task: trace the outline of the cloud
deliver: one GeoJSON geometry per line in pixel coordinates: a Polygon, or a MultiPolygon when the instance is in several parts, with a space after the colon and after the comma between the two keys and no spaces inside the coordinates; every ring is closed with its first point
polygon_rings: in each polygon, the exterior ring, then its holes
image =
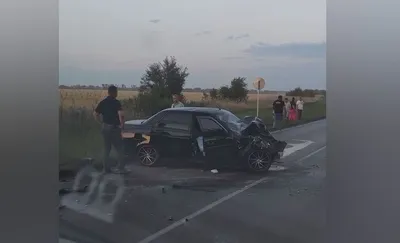
{"type": "Polygon", "coordinates": [[[140,76],[144,74],[144,69],[130,69],[124,70],[116,69],[112,70],[96,69],[84,69],[77,67],[70,66],[66,67],[64,66],[59,68],[59,83],[67,85],[79,84],[92,85],[96,85],[105,83],[107,84],[111,83],[116,84],[125,84],[129,86],[133,84],[138,85],[140,82],[140,76]]]}
{"type": "Polygon", "coordinates": [[[211,31],[205,30],[207,31],[203,31],[195,33],[195,37],[196,36],[208,35],[212,33],[211,31]]]}
{"type": "Polygon", "coordinates": [[[288,43],[277,45],[272,45],[260,42],[252,45],[247,49],[243,51],[255,57],[289,57],[310,58],[325,58],[326,54],[326,43],[288,43]]]}
{"type": "Polygon", "coordinates": [[[156,24],[160,22],[162,20],[158,19],[152,19],[148,21],[155,24],[156,24]]]}
{"type": "Polygon", "coordinates": [[[235,35],[237,36],[233,35],[229,36],[226,38],[229,40],[238,40],[250,37],[250,35],[246,33],[247,34],[235,35]]]}

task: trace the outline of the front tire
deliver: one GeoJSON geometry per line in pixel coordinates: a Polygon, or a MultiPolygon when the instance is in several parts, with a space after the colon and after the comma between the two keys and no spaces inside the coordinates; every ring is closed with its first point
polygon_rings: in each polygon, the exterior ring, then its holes
{"type": "Polygon", "coordinates": [[[158,161],[160,156],[158,150],[153,146],[149,144],[145,144],[147,145],[142,145],[138,147],[137,152],[137,157],[139,160],[141,165],[149,167],[151,167],[157,164],[158,161]]]}
{"type": "Polygon", "coordinates": [[[269,170],[273,162],[272,154],[267,151],[263,150],[251,150],[247,155],[247,162],[246,160],[248,170],[251,172],[259,173],[266,172],[269,170]]]}

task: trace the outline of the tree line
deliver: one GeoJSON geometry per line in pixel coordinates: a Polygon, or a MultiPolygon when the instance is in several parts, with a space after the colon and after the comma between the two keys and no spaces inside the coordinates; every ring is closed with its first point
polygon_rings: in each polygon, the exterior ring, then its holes
{"type": "MultiPolygon", "coordinates": [[[[76,84],[72,85],[60,84],[58,89],[69,89],[74,90],[72,89],[87,90],[105,90],[111,85],[113,85],[119,88],[119,90],[138,91],[139,91],[139,87],[136,85],[116,84],[112,84],[90,85],[76,84]]],[[[212,88],[204,88],[196,87],[194,88],[183,88],[183,92],[194,92],[198,93],[200,92],[209,94],[212,90],[216,90],[212,88]]],[[[260,93],[268,94],[272,94],[286,92],[284,91],[278,91],[262,90],[264,91],[260,91],[260,93]]],[[[249,89],[248,92],[249,94],[253,94],[257,93],[257,90],[253,89],[249,89]]]]}
{"type": "Polygon", "coordinates": [[[299,87],[296,88],[290,91],[286,92],[286,96],[289,96],[314,97],[317,95],[327,96],[326,95],[326,90],[310,89],[302,89],[299,87]]]}

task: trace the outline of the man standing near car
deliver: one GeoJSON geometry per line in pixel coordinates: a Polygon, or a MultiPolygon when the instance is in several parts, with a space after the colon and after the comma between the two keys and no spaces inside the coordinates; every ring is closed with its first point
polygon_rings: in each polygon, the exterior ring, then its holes
{"type": "Polygon", "coordinates": [[[273,128],[281,127],[280,126],[281,122],[283,118],[284,108],[285,110],[285,104],[283,100],[282,99],[282,95],[279,95],[277,101],[276,99],[273,103],[273,111],[274,117],[273,128]]]}
{"type": "Polygon", "coordinates": [[[104,142],[104,146],[103,169],[106,174],[110,172],[119,173],[124,173],[128,172],[125,167],[124,158],[122,135],[121,134],[124,124],[124,115],[121,103],[117,99],[118,91],[116,86],[112,85],[108,87],[108,96],[99,103],[94,112],[94,116],[97,121],[102,124],[102,134],[104,142]],[[117,150],[118,154],[118,167],[111,169],[110,163],[109,159],[112,146],[117,150]]]}

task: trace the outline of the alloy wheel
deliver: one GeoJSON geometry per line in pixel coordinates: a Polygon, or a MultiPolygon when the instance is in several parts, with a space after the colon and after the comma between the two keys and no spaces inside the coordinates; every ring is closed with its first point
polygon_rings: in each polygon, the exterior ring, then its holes
{"type": "Polygon", "coordinates": [[[269,170],[270,167],[272,163],[271,155],[267,152],[263,151],[255,151],[251,153],[248,158],[248,162],[249,166],[253,171],[260,172],[269,170]]]}
{"type": "Polygon", "coordinates": [[[151,166],[156,162],[158,158],[158,154],[157,150],[153,147],[149,146],[144,146],[140,148],[138,152],[138,156],[141,163],[142,164],[146,166],[151,166]]]}

